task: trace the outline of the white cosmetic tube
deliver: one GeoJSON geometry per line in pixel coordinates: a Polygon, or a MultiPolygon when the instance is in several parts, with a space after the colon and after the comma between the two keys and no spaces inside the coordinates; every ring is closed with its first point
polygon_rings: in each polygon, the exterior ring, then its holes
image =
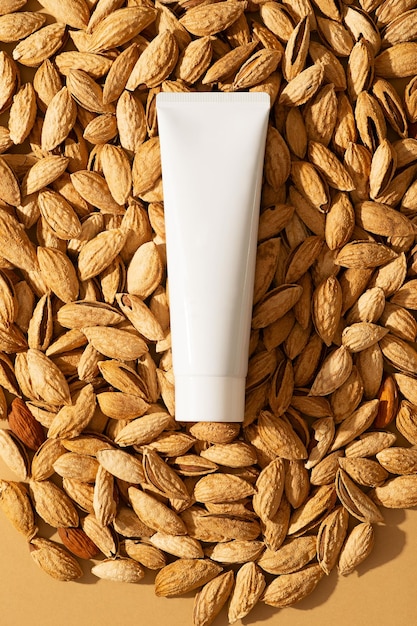
{"type": "Polygon", "coordinates": [[[175,382],[175,417],[177,421],[242,422],[244,417],[245,385],[247,371],[262,174],[270,100],[266,93],[159,93],[156,102],[161,151],[171,322],[173,369],[175,382]]]}

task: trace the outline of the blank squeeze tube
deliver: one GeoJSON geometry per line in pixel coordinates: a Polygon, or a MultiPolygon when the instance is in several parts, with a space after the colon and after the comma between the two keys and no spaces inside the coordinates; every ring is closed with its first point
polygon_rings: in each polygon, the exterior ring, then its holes
{"type": "Polygon", "coordinates": [[[156,101],[161,150],[171,322],[173,367],[175,382],[175,418],[179,421],[243,422],[251,318],[262,173],[270,100],[266,93],[159,93],[156,101]]]}

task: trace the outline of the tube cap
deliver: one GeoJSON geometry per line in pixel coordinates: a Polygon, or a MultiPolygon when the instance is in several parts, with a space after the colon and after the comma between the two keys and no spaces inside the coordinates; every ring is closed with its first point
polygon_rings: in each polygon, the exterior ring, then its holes
{"type": "Polygon", "coordinates": [[[243,422],[245,405],[245,378],[237,377],[191,376],[175,376],[175,417],[176,421],[193,422],[203,421],[224,422],[243,422]]]}

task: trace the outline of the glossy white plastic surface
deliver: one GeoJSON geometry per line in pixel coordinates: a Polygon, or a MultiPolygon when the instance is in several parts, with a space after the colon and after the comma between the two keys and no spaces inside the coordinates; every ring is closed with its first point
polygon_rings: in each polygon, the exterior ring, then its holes
{"type": "Polygon", "coordinates": [[[263,93],[160,93],[156,101],[161,150],[171,322],[173,366],[175,381],[175,418],[179,421],[243,421],[256,251],[263,162],[270,103],[268,95],[263,93]]]}

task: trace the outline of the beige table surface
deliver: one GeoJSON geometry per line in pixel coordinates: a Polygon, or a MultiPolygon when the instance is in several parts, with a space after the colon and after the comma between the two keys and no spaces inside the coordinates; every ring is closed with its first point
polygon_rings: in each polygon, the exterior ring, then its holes
{"type": "MultiPolygon", "coordinates": [[[[31,558],[25,541],[0,511],[0,626],[153,626],[192,626],[193,595],[168,599],[155,597],[153,590],[153,575],[149,573],[141,583],[134,585],[97,580],[84,566],[85,575],[80,582],[63,583],[53,580],[37,567],[31,558]]],[[[345,578],[338,576],[335,571],[320,582],[314,593],[295,607],[281,610],[260,604],[241,622],[246,625],[280,626],[326,626],[332,624],[339,626],[411,626],[416,623],[417,599],[417,511],[384,510],[385,524],[376,528],[376,543],[372,555],[360,566],[359,571],[345,578]]],[[[214,622],[214,626],[227,626],[225,609],[214,622]]],[[[0,476],[7,479],[12,477],[0,462],[0,476]]]]}

